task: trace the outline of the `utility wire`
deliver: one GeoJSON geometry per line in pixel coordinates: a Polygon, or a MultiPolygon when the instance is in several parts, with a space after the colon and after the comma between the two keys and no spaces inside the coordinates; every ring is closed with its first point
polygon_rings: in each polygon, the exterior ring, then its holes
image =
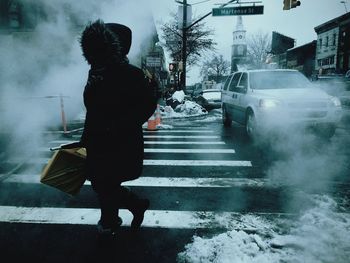
{"type": "Polygon", "coordinates": [[[204,1],[203,1],[191,4],[192,5],[200,4],[203,3],[208,2],[213,0],[206,0],[204,1]]]}

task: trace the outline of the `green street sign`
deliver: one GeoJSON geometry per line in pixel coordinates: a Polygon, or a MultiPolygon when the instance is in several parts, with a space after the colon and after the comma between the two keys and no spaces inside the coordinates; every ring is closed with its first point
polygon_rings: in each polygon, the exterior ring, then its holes
{"type": "Polygon", "coordinates": [[[256,15],[263,14],[264,6],[240,6],[236,7],[232,7],[218,8],[213,8],[212,11],[212,15],[215,16],[228,16],[251,15],[256,15]]]}

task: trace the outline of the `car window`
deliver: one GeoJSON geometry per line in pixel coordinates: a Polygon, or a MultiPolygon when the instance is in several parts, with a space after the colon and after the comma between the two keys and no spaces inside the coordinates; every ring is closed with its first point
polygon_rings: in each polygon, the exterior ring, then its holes
{"type": "Polygon", "coordinates": [[[250,87],[253,89],[283,89],[308,88],[310,85],[310,81],[301,73],[297,71],[262,71],[258,72],[250,72],[250,87]]]}
{"type": "Polygon", "coordinates": [[[226,90],[227,90],[228,87],[231,79],[232,77],[232,75],[228,77],[225,82],[223,89],[226,90]]]}
{"type": "Polygon", "coordinates": [[[235,91],[235,89],[238,83],[239,79],[241,75],[240,71],[239,73],[235,73],[233,76],[233,77],[229,86],[229,91],[235,91]]]}
{"type": "Polygon", "coordinates": [[[242,75],[238,84],[236,88],[235,89],[236,92],[241,93],[246,93],[247,88],[248,84],[247,82],[248,78],[247,77],[247,73],[242,73],[242,75]]]}

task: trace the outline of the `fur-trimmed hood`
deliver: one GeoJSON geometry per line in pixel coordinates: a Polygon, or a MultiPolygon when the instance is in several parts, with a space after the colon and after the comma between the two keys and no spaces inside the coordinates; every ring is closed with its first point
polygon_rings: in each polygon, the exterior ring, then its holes
{"type": "Polygon", "coordinates": [[[112,63],[122,63],[126,61],[126,56],[129,51],[131,46],[132,34],[131,30],[127,26],[115,23],[105,23],[101,20],[96,20],[98,21],[93,22],[86,26],[82,33],[80,40],[83,55],[89,64],[95,66],[95,65],[100,66],[106,65],[112,63]]]}

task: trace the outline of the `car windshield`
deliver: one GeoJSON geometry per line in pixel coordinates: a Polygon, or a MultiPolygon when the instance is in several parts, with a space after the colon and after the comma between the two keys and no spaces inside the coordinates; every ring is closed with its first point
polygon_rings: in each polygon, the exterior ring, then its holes
{"type": "Polygon", "coordinates": [[[260,72],[250,72],[250,87],[253,89],[281,89],[302,88],[307,88],[310,84],[309,80],[305,76],[299,72],[293,71],[264,71],[260,72]]]}

